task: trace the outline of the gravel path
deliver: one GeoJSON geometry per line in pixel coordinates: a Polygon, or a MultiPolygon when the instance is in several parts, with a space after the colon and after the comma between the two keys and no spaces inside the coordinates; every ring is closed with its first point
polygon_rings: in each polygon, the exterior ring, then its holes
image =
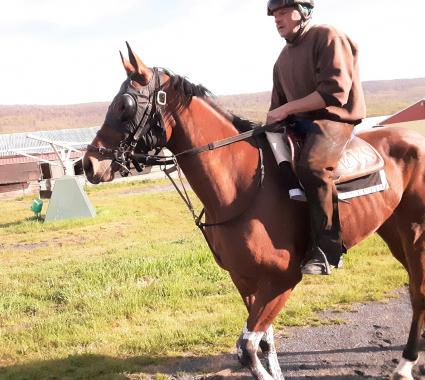
{"type": "MultiPolygon", "coordinates": [[[[289,328],[276,336],[276,342],[280,364],[286,380],[317,379],[328,380],[387,379],[397,364],[407,339],[410,324],[411,312],[407,289],[397,291],[397,297],[384,302],[377,302],[355,305],[352,312],[336,313],[329,312],[323,313],[323,317],[327,316],[333,319],[344,320],[346,324],[303,328],[289,328]]],[[[166,373],[174,379],[183,380],[195,379],[202,380],[228,380],[251,379],[250,374],[238,365],[234,353],[204,358],[187,358],[175,360],[167,364],[167,368],[152,367],[150,373],[166,373]],[[200,373],[211,373],[208,375],[200,375],[200,373]]],[[[415,370],[415,379],[425,379],[425,359],[421,358],[415,370]]]]}

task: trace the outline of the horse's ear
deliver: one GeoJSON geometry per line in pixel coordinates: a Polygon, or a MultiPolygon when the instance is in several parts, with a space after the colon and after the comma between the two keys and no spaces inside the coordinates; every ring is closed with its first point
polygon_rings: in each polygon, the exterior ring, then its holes
{"type": "Polygon", "coordinates": [[[124,68],[126,71],[127,75],[129,75],[135,72],[136,71],[132,64],[124,57],[121,51],[119,51],[120,55],[124,68]]]}
{"type": "Polygon", "coordinates": [[[148,83],[152,76],[152,72],[143,62],[132,50],[128,42],[126,41],[130,63],[135,69],[136,72],[146,80],[148,83]]]}

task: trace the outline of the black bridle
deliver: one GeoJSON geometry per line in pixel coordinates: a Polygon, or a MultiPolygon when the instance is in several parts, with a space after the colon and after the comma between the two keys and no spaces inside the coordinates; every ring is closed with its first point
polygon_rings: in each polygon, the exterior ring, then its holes
{"type": "MultiPolygon", "coordinates": [[[[127,176],[130,172],[130,166],[132,162],[138,173],[142,171],[144,165],[152,165],[155,157],[166,144],[166,134],[163,117],[164,110],[167,100],[166,94],[162,89],[163,84],[161,80],[162,69],[153,68],[153,75],[148,84],[138,89],[131,83],[138,78],[136,73],[130,75],[121,87],[119,92],[109,107],[104,121],[114,130],[120,133],[124,133],[124,137],[116,149],[95,146],[90,144],[86,147],[88,151],[98,153],[103,156],[112,156],[112,163],[119,164],[119,171],[122,176],[127,176]]],[[[102,137],[102,130],[97,132],[97,137],[102,137]]]]}
{"type": "MultiPolygon", "coordinates": [[[[226,146],[262,134],[267,130],[272,131],[281,131],[284,125],[257,126],[252,129],[234,136],[213,142],[203,146],[189,149],[169,156],[159,156],[158,154],[166,145],[166,131],[163,119],[167,102],[167,95],[162,89],[164,84],[161,79],[161,74],[171,75],[164,69],[153,68],[153,75],[149,83],[138,90],[131,82],[138,79],[136,74],[130,75],[121,87],[120,91],[110,105],[106,116],[105,123],[119,133],[124,133],[124,137],[116,149],[88,145],[87,150],[105,156],[112,157],[112,162],[120,166],[119,172],[123,176],[129,176],[131,162],[140,173],[144,166],[160,165],[180,195],[192,214],[196,224],[205,235],[204,228],[223,225],[241,216],[250,208],[251,203],[237,215],[223,221],[208,224],[200,221],[205,212],[204,208],[199,215],[197,215],[186,191],[178,163],[177,158],[184,155],[194,155],[226,146]],[[179,189],[170,174],[177,170],[183,191],[179,189]],[[167,169],[167,165],[174,165],[171,169],[167,169]]],[[[259,172],[257,194],[262,186],[264,175],[264,167],[262,150],[257,141],[257,147],[259,151],[259,172]]],[[[102,137],[102,132],[98,131],[97,136],[102,137]]]]}

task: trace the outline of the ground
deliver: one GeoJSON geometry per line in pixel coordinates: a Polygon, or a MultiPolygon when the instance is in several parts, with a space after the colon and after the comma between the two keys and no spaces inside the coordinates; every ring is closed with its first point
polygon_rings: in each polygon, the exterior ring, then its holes
{"type": "MultiPolygon", "coordinates": [[[[322,316],[345,321],[341,324],[302,328],[289,328],[277,334],[276,339],[279,361],[286,380],[314,379],[331,380],[371,379],[388,379],[392,371],[396,367],[407,339],[410,324],[411,312],[407,289],[401,289],[395,297],[386,301],[355,305],[351,312],[337,313],[327,312],[322,316]]],[[[152,367],[148,371],[151,375],[161,373],[178,380],[228,380],[251,379],[249,373],[241,369],[236,360],[234,352],[218,356],[203,358],[185,358],[160,367],[152,367]]],[[[425,379],[425,359],[421,358],[416,366],[414,375],[416,379],[425,379]]]]}

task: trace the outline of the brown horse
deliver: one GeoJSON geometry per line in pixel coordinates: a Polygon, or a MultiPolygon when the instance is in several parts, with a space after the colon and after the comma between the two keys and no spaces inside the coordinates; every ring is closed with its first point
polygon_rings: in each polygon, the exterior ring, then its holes
{"type": "MultiPolygon", "coordinates": [[[[228,272],[241,295],[249,313],[246,325],[237,343],[239,361],[250,368],[255,379],[283,379],[274,345],[272,323],[285,304],[293,289],[301,279],[300,263],[307,248],[308,224],[308,210],[305,205],[290,200],[285,192],[273,157],[264,138],[252,138],[213,150],[204,150],[196,152],[196,148],[218,140],[235,136],[248,124],[220,109],[211,99],[205,89],[167,71],[149,68],[129,49],[129,60],[122,58],[128,77],[109,108],[105,122],[84,157],[84,168],[88,180],[95,183],[112,180],[116,171],[125,171],[126,162],[134,151],[146,152],[166,145],[175,155],[192,188],[205,207],[206,223],[214,224],[205,229],[205,234],[218,264],[228,272]],[[264,368],[257,356],[259,347],[264,352],[268,369],[264,368]],[[263,161],[266,173],[261,183],[263,161]],[[260,146],[264,152],[264,160],[260,159],[260,146]]],[[[340,204],[340,216],[344,242],[348,249],[376,231],[386,242],[395,258],[401,262],[409,274],[413,315],[409,338],[399,365],[393,375],[393,379],[412,379],[411,370],[418,358],[418,346],[424,324],[425,306],[425,138],[403,129],[382,128],[361,134],[385,159],[385,170],[390,187],[385,191],[356,198],[340,204]]]]}

